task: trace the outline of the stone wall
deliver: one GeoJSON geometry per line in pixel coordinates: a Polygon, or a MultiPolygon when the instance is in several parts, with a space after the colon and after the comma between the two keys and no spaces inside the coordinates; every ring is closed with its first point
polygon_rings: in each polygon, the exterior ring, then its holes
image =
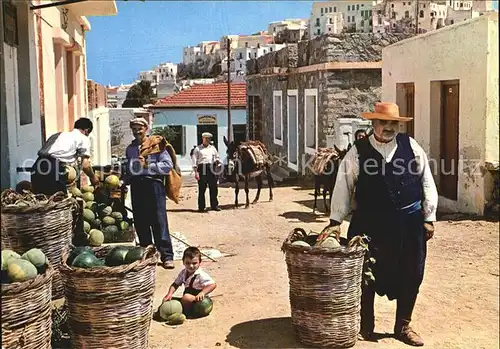
{"type": "Polygon", "coordinates": [[[110,108],[109,111],[109,121],[111,136],[111,154],[120,157],[125,156],[125,151],[126,147],[130,144],[133,139],[133,136],[131,131],[129,125],[130,120],[134,119],[135,116],[133,108],[110,108]]]}

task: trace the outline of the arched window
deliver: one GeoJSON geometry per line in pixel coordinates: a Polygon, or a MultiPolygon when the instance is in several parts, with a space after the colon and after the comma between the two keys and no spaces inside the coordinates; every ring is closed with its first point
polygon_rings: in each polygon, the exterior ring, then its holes
{"type": "Polygon", "coordinates": [[[405,18],[409,18],[409,11],[405,11],[405,18]]]}
{"type": "Polygon", "coordinates": [[[422,10],[419,11],[419,16],[420,18],[424,18],[424,11],[422,10]]]}

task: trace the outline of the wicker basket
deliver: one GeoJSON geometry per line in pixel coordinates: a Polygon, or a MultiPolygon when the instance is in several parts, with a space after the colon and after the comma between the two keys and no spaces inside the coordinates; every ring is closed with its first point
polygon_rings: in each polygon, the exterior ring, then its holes
{"type": "Polygon", "coordinates": [[[355,345],[360,327],[360,308],[362,275],[365,252],[365,247],[359,244],[347,245],[347,240],[342,239],[340,248],[327,248],[291,245],[294,241],[303,239],[306,235],[303,229],[297,228],[292,231],[284,242],[282,248],[285,253],[290,285],[289,293],[291,306],[292,323],[301,342],[306,345],[316,347],[350,347],[355,345]]]}
{"type": "Polygon", "coordinates": [[[1,241],[3,249],[11,249],[21,254],[32,248],[38,248],[42,250],[49,260],[55,269],[52,284],[52,299],[63,298],[63,283],[58,268],[61,261],[62,250],[71,243],[73,227],[76,221],[74,216],[78,215],[78,204],[75,199],[64,195],[63,199],[59,196],[54,195],[53,199],[60,199],[61,201],[52,201],[50,198],[48,203],[24,207],[10,206],[2,207],[1,216],[1,241]]]}
{"type": "MultiPolygon", "coordinates": [[[[148,349],[148,335],[153,312],[153,298],[155,289],[156,273],[156,266],[159,255],[154,246],[147,247],[144,258],[131,264],[114,267],[104,267],[87,269],[70,267],[65,263],[69,254],[69,249],[63,253],[61,271],[65,277],[64,289],[69,312],[68,317],[68,325],[73,349],[96,348],[133,349],[148,349]]],[[[102,257],[110,250],[111,246],[94,248],[96,256],[102,257]]]]}
{"type": "Polygon", "coordinates": [[[50,264],[44,274],[37,275],[34,279],[24,282],[19,282],[8,284],[1,284],[1,290],[2,304],[1,308],[2,328],[2,348],[7,349],[51,349],[51,327],[52,323],[51,316],[51,295],[52,279],[54,274],[54,270],[50,264]]]}

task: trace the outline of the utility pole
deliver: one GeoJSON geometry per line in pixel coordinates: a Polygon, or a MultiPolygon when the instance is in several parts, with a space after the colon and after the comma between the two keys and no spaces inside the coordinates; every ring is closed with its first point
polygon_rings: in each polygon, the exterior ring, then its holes
{"type": "Polygon", "coordinates": [[[228,140],[230,143],[232,139],[232,135],[231,104],[231,77],[230,73],[231,53],[231,39],[227,37],[227,72],[228,76],[227,83],[227,91],[228,107],[227,105],[228,111],[228,123],[227,121],[228,129],[228,140]]]}
{"type": "Polygon", "coordinates": [[[416,19],[415,34],[418,35],[419,25],[419,0],[416,0],[416,19]]]}

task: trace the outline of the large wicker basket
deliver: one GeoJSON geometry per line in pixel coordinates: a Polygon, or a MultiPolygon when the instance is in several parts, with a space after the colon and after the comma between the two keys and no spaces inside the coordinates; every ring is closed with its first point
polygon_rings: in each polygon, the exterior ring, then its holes
{"type": "Polygon", "coordinates": [[[335,248],[326,248],[306,246],[292,245],[293,241],[302,240],[307,235],[303,229],[297,227],[289,235],[282,245],[282,249],[285,253],[290,285],[289,294],[291,307],[292,323],[301,342],[306,345],[316,347],[334,347],[343,348],[355,345],[360,327],[360,312],[361,286],[365,251],[365,247],[359,244],[347,246],[347,240],[341,239],[342,246],[335,248]]]}
{"type": "MultiPolygon", "coordinates": [[[[148,337],[153,311],[153,298],[155,289],[156,273],[156,266],[159,255],[154,246],[147,247],[144,259],[126,265],[111,267],[103,267],[87,269],[70,267],[66,263],[69,253],[69,249],[63,253],[61,271],[65,278],[64,290],[68,308],[68,325],[73,349],[103,348],[126,349],[148,349],[148,337]]],[[[111,246],[94,248],[95,256],[102,257],[110,250],[111,246]]]]}
{"type": "Polygon", "coordinates": [[[63,282],[58,271],[58,267],[61,261],[62,250],[71,243],[73,229],[75,221],[74,216],[78,214],[78,204],[76,200],[62,193],[58,193],[49,199],[48,203],[23,207],[19,207],[14,205],[2,207],[1,214],[1,241],[3,249],[11,249],[21,254],[33,248],[38,248],[42,250],[47,257],[54,268],[54,274],[52,284],[52,299],[63,298],[63,282]]]}
{"type": "Polygon", "coordinates": [[[43,274],[37,275],[34,279],[27,281],[1,285],[1,298],[2,303],[1,307],[2,329],[2,348],[7,349],[51,349],[51,327],[52,323],[51,316],[51,290],[54,271],[50,263],[47,269],[43,274]]]}

